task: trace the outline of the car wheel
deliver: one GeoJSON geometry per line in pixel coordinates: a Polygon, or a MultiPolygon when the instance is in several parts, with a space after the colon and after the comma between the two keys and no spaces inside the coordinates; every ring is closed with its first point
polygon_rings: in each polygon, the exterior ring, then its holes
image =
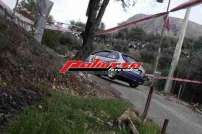
{"type": "Polygon", "coordinates": [[[139,86],[138,84],[133,82],[134,83],[129,83],[130,87],[131,87],[135,88],[139,86]]]}
{"type": "Polygon", "coordinates": [[[107,75],[110,79],[115,79],[116,75],[116,72],[114,71],[109,71],[108,70],[107,75]]]}

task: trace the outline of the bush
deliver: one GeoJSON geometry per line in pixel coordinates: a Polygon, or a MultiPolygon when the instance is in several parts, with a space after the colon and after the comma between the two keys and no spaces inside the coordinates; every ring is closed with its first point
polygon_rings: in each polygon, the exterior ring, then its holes
{"type": "Polygon", "coordinates": [[[55,31],[47,30],[46,30],[44,34],[42,43],[53,49],[60,54],[64,54],[63,55],[69,50],[69,51],[72,50],[76,49],[76,50],[80,49],[81,43],[81,39],[80,39],[76,37],[71,33],[63,33],[55,31]]]}
{"type": "Polygon", "coordinates": [[[59,41],[62,35],[62,33],[60,32],[48,30],[45,30],[42,42],[42,44],[48,45],[47,46],[54,49],[56,46],[60,45],[60,42],[59,41]]]}
{"type": "Polygon", "coordinates": [[[61,37],[59,41],[61,45],[69,46],[67,47],[71,50],[76,49],[80,49],[81,43],[82,42],[81,39],[79,39],[76,37],[71,33],[64,33],[61,37]]]}

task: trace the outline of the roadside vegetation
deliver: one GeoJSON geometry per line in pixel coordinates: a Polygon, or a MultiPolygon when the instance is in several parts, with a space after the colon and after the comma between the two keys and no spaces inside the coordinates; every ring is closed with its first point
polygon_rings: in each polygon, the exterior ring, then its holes
{"type": "Polygon", "coordinates": [[[81,44],[82,41],[71,33],[63,33],[55,31],[45,30],[45,31],[42,43],[43,44],[55,50],[57,53],[65,55],[67,51],[78,50],[80,48],[81,44]]]}
{"type": "MultiPolygon", "coordinates": [[[[126,101],[115,99],[109,99],[107,100],[95,98],[85,98],[65,95],[64,93],[52,92],[51,96],[45,98],[39,103],[33,106],[26,108],[20,115],[16,117],[15,121],[12,121],[7,130],[7,133],[12,134],[68,134],[66,133],[73,134],[80,134],[101,133],[110,134],[114,133],[121,134],[129,134],[129,128],[123,128],[121,129],[113,125],[114,121],[128,108],[133,106],[126,101]]],[[[159,127],[154,124],[150,122],[149,123],[137,125],[140,132],[140,134],[159,134],[159,127]]]]}
{"type": "MultiPolygon", "coordinates": [[[[127,53],[135,58],[139,61],[144,62],[144,67],[149,74],[153,73],[154,63],[161,37],[158,34],[156,35],[146,33],[142,28],[136,27],[137,28],[126,29],[108,36],[103,36],[99,37],[98,42],[103,44],[107,44],[109,48],[123,52],[127,53]]],[[[179,64],[175,72],[174,77],[184,78],[186,79],[197,80],[201,81],[202,77],[202,65],[200,64],[202,61],[202,37],[197,38],[185,38],[180,59],[179,64]]],[[[162,76],[167,76],[170,68],[170,66],[175,48],[177,42],[177,38],[165,36],[162,42],[162,51],[161,56],[159,62],[158,70],[162,76]]],[[[180,87],[182,87],[182,98],[187,101],[193,103],[198,103],[202,104],[202,94],[200,85],[190,83],[174,82],[173,87],[172,93],[178,94],[180,87]]],[[[159,80],[156,89],[160,91],[164,90],[165,80],[159,80]]]]}
{"type": "MultiPolygon", "coordinates": [[[[144,62],[144,67],[149,74],[153,73],[154,62],[157,54],[158,47],[160,40],[160,35],[154,35],[145,33],[143,29],[139,28],[135,28],[128,30],[123,30],[110,36],[110,35],[105,36],[105,35],[100,36],[95,38],[94,46],[94,50],[103,50],[110,49],[115,50],[126,53],[134,57],[139,61],[144,62]]],[[[186,38],[183,45],[182,54],[180,58],[179,65],[175,73],[175,77],[190,79],[195,80],[202,80],[202,74],[201,70],[202,52],[201,54],[202,49],[201,45],[202,41],[202,36],[197,39],[192,39],[186,38]]],[[[56,33],[47,31],[45,34],[43,43],[52,48],[56,50],[59,54],[64,54],[68,51],[79,50],[81,45],[81,41],[73,36],[68,34],[60,35],[56,33]],[[54,40],[53,41],[52,36],[55,36],[54,40]],[[57,36],[54,35],[57,34],[57,36]]],[[[177,40],[176,38],[172,37],[164,37],[162,45],[162,54],[159,63],[158,71],[160,71],[162,76],[167,76],[168,74],[170,65],[177,40]]],[[[173,87],[173,93],[177,95],[181,86],[183,91],[181,97],[185,100],[192,103],[198,103],[196,102],[202,103],[201,97],[202,93],[200,90],[201,86],[193,84],[177,82],[174,82],[173,87]]],[[[159,80],[156,87],[157,90],[162,91],[165,84],[165,80],[159,80]]],[[[79,21],[78,24],[75,21],[74,24],[80,26],[79,21]]]]}

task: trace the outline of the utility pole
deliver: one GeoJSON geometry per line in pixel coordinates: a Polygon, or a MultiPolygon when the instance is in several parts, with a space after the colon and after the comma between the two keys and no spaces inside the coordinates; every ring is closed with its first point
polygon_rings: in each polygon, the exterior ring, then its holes
{"type": "MultiPolygon", "coordinates": [[[[162,45],[164,37],[165,29],[165,24],[168,18],[169,18],[169,14],[166,14],[163,18],[164,22],[163,20],[163,23],[160,35],[161,37],[160,38],[160,42],[158,48],[158,50],[154,65],[154,70],[153,75],[155,76],[159,76],[159,72],[157,72],[158,70],[159,60],[161,56],[162,45]]],[[[166,10],[168,13],[170,6],[171,0],[168,1],[167,10],[166,10]]],[[[155,85],[157,82],[157,80],[153,79],[152,81],[152,85],[155,85]]],[[[158,0],[156,1],[161,3],[164,1],[162,0],[158,0]]]]}
{"type": "Polygon", "coordinates": [[[53,2],[52,2],[48,0],[37,0],[37,16],[35,22],[35,31],[34,36],[37,41],[41,43],[44,31],[44,30],[46,26],[47,19],[51,10],[53,6],[53,2]]]}
{"type": "Polygon", "coordinates": [[[186,11],[185,17],[184,20],[184,24],[183,24],[181,32],[179,36],[179,39],[176,46],[172,61],[169,73],[168,78],[166,82],[166,84],[164,88],[164,92],[166,93],[170,93],[172,86],[172,80],[169,78],[172,78],[176,69],[176,68],[178,64],[181,53],[181,51],[182,47],[186,32],[189,20],[189,16],[190,14],[191,8],[188,8],[186,11]]]}
{"type": "MultiPolygon", "coordinates": [[[[170,16],[167,14],[168,15],[164,16],[164,22],[162,26],[162,29],[160,35],[161,37],[160,42],[158,47],[158,51],[154,66],[154,74],[157,72],[158,68],[159,61],[161,54],[162,45],[164,37],[165,27],[165,21],[168,21],[166,19],[170,16]]],[[[171,0],[168,1],[167,10],[166,10],[168,13],[169,9],[170,6],[171,0]]],[[[162,0],[158,0],[156,1],[161,3],[164,1],[162,0]]]]}

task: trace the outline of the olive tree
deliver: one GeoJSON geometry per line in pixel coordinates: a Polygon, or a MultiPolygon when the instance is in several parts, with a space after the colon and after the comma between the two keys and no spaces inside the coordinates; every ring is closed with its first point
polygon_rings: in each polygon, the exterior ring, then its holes
{"type": "MultiPolygon", "coordinates": [[[[81,49],[77,55],[77,58],[86,58],[91,51],[93,51],[93,42],[95,35],[95,34],[97,30],[100,25],[102,18],[108,5],[110,1],[111,0],[89,0],[88,8],[87,9],[86,16],[88,17],[86,25],[85,30],[82,34],[83,40],[82,48],[81,49]]],[[[124,9],[135,4],[135,0],[115,0],[121,2],[124,9]]]]}

